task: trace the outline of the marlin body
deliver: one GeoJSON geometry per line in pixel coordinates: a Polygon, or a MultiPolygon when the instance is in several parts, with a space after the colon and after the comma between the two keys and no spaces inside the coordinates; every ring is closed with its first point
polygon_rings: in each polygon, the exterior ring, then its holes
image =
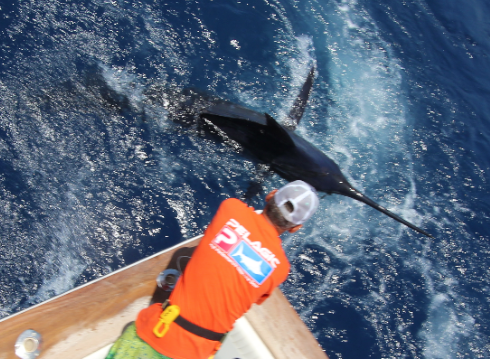
{"type": "Polygon", "coordinates": [[[221,99],[203,100],[195,91],[190,95],[201,98],[201,102],[192,101],[199,114],[200,118],[223,134],[241,145],[262,162],[268,164],[270,168],[288,181],[302,180],[310,184],[319,191],[329,194],[340,194],[364,203],[405,225],[431,238],[430,234],[381,206],[361,193],[350,184],[342,173],[338,165],[324,153],[303,138],[297,135],[294,131],[302,116],[312,87],[314,75],[314,69],[311,70],[290,112],[285,125],[279,124],[273,117],[221,99]]]}

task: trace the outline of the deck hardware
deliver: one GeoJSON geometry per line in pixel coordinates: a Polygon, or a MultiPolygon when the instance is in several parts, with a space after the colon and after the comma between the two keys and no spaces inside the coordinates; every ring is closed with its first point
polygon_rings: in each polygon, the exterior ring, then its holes
{"type": "Polygon", "coordinates": [[[170,268],[163,271],[158,275],[157,280],[157,286],[166,291],[172,291],[181,273],[178,270],[170,268]]]}
{"type": "Polygon", "coordinates": [[[29,329],[20,334],[15,344],[15,353],[19,358],[24,359],[34,359],[40,354],[41,348],[42,339],[40,334],[32,329],[29,329]]]}

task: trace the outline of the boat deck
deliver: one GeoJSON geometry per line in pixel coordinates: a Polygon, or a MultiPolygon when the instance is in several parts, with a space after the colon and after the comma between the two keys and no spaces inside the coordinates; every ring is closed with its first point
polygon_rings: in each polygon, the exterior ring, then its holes
{"type": "MultiPolygon", "coordinates": [[[[227,336],[219,351],[215,355],[214,359],[233,359],[237,358],[244,359],[275,359],[272,354],[245,317],[242,317],[237,320],[233,329],[227,336]]],[[[112,343],[93,353],[82,359],[104,359],[108,353],[112,345],[112,343]]]]}

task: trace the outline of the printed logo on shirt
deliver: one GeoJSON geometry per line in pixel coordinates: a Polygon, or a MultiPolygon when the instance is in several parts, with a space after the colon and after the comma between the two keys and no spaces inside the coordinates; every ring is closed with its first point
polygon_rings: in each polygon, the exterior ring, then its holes
{"type": "Polygon", "coordinates": [[[211,242],[210,246],[226,259],[229,263],[233,265],[241,275],[243,275],[252,286],[257,287],[265,281],[277,266],[280,262],[270,250],[261,246],[261,241],[252,242],[248,237],[250,233],[234,219],[231,219],[220,231],[211,242]]]}
{"type": "Polygon", "coordinates": [[[238,265],[256,282],[260,285],[264,282],[271,273],[273,269],[271,265],[266,262],[249,244],[242,240],[234,249],[230,254],[230,257],[233,258],[238,265]]]}
{"type": "Polygon", "coordinates": [[[225,225],[217,235],[213,241],[215,243],[223,250],[228,253],[234,245],[235,246],[238,241],[238,239],[239,235],[232,229],[225,225]]]}

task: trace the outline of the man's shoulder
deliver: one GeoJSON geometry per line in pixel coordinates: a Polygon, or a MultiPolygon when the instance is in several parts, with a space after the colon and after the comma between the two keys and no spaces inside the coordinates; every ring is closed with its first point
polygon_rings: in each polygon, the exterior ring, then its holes
{"type": "MultiPolygon", "coordinates": [[[[236,198],[228,198],[221,203],[220,208],[225,207],[225,208],[228,207],[244,208],[249,208],[247,204],[240,200],[236,198]]],[[[250,207],[250,208],[253,212],[253,208],[250,207]]]]}
{"type": "Polygon", "coordinates": [[[238,199],[234,198],[229,198],[223,201],[222,201],[212,220],[212,224],[221,225],[227,222],[230,218],[243,217],[244,215],[248,216],[248,215],[253,213],[253,208],[247,206],[247,204],[238,199]]]}

